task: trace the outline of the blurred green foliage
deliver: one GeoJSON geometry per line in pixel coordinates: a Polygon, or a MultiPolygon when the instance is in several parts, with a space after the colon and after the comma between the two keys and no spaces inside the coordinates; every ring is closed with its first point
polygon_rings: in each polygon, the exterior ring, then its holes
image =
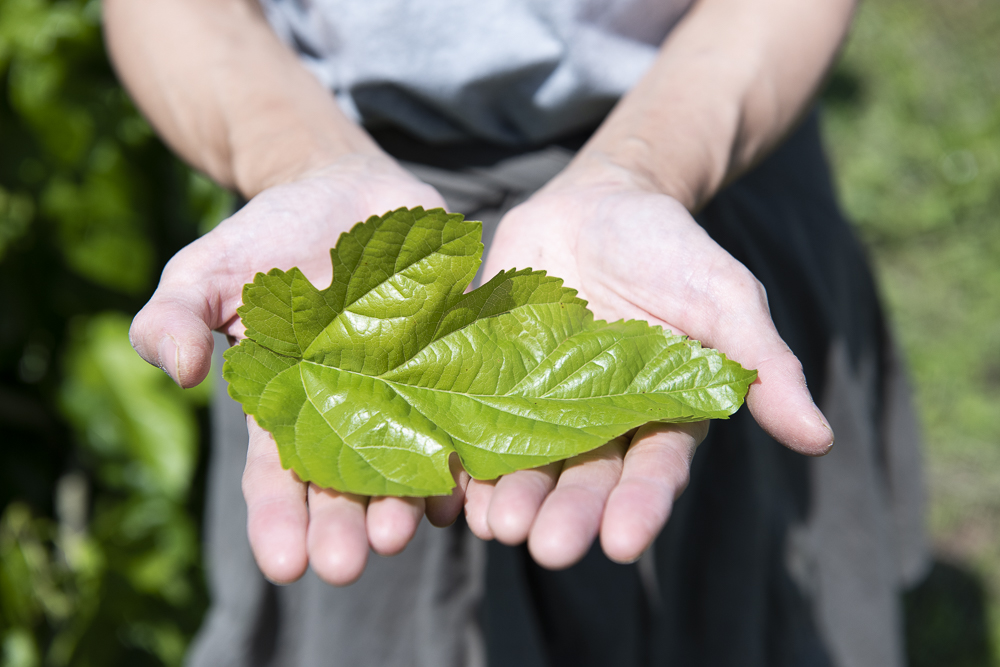
{"type": "MultiPolygon", "coordinates": [[[[926,456],[931,495],[930,530],[937,557],[972,570],[984,582],[990,607],[994,652],[1000,647],[1000,453],[1000,73],[1000,4],[992,0],[868,0],[862,3],[853,33],[825,94],[827,138],[844,203],[867,243],[898,334],[909,359],[926,436],[926,456]]],[[[952,662],[924,662],[918,664],[983,665],[955,658],[952,662]]]]}
{"type": "Polygon", "coordinates": [[[105,55],[100,31],[99,2],[79,0],[0,0],[0,314],[0,509],[0,663],[5,667],[55,666],[178,665],[206,606],[199,547],[201,439],[208,388],[184,392],[133,353],[127,335],[130,318],[148,297],[163,264],[174,252],[217,222],[232,207],[232,196],[181,166],[159,142],[115,80],[105,55]]]}

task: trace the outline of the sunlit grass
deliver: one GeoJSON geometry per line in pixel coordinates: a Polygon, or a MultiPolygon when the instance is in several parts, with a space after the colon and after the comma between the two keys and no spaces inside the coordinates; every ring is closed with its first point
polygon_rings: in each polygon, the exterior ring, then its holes
{"type": "Polygon", "coordinates": [[[1000,4],[990,0],[869,0],[862,4],[854,31],[827,94],[826,133],[844,206],[867,242],[892,319],[909,360],[926,437],[926,457],[930,494],[929,530],[938,557],[973,569],[983,581],[990,599],[994,647],[1000,648],[1000,38],[1000,4]]]}

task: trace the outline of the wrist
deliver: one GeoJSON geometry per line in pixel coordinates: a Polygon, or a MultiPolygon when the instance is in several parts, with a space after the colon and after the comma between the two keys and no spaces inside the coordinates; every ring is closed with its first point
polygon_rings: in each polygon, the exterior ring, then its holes
{"type": "Polygon", "coordinates": [[[676,200],[690,210],[695,199],[691,189],[685,181],[668,174],[659,173],[647,165],[645,161],[633,158],[624,152],[613,153],[598,149],[589,149],[585,147],[559,175],[543,188],[542,192],[553,194],[561,192],[586,192],[590,194],[621,194],[625,193],[666,195],[676,200]]]}
{"type": "Polygon", "coordinates": [[[686,53],[691,49],[673,41],[666,48],[646,76],[625,96],[578,154],[577,160],[616,165],[629,174],[629,180],[647,191],[671,196],[691,211],[699,209],[718,191],[731,175],[742,144],[746,138],[745,99],[753,68],[735,66],[717,53],[686,53]],[[679,48],[684,52],[679,55],[673,52],[679,48]]]}
{"type": "Polygon", "coordinates": [[[231,182],[245,197],[250,198],[270,187],[299,180],[331,170],[379,166],[394,163],[360,127],[339,125],[314,127],[302,125],[288,124],[285,130],[269,129],[245,129],[239,137],[234,138],[231,159],[231,182]]]}
{"type": "Polygon", "coordinates": [[[347,216],[352,224],[375,214],[381,214],[403,206],[411,208],[419,206],[429,209],[445,207],[445,202],[433,187],[421,181],[398,164],[394,158],[380,151],[372,152],[359,151],[334,155],[315,154],[313,163],[298,163],[286,173],[272,172],[274,181],[261,188],[259,195],[269,196],[273,193],[295,192],[297,198],[307,193],[314,206],[329,211],[333,217],[347,216]]]}
{"type": "Polygon", "coordinates": [[[677,200],[690,211],[697,211],[722,187],[731,172],[732,154],[739,134],[740,112],[736,104],[721,100],[712,106],[712,111],[699,114],[696,118],[682,105],[672,109],[669,104],[654,115],[652,111],[639,115],[630,112],[618,117],[613,115],[580,152],[571,166],[580,165],[601,178],[608,178],[646,192],[667,195],[677,200]]]}

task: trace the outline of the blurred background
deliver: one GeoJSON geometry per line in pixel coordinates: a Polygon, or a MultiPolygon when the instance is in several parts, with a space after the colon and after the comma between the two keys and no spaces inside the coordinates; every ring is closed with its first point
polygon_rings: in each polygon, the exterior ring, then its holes
{"type": "MultiPolygon", "coordinates": [[[[107,62],[100,35],[100,3],[94,0],[0,0],[0,667],[178,665],[207,605],[199,541],[204,488],[207,386],[184,392],[133,353],[126,338],[130,319],[152,292],[162,266],[174,252],[219,222],[233,206],[233,196],[181,165],[162,146],[116,82],[107,62]]],[[[907,643],[912,667],[1000,667],[1000,4],[993,0],[865,0],[846,48],[823,93],[826,139],[844,206],[866,243],[893,321],[908,357],[924,425],[930,500],[928,523],[936,561],[927,580],[905,595],[907,643]]]]}

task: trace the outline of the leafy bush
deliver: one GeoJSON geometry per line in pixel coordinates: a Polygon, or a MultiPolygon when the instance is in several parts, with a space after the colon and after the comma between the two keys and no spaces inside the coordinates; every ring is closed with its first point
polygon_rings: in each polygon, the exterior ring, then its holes
{"type": "Polygon", "coordinates": [[[158,141],[115,80],[104,53],[99,24],[99,2],[78,0],[0,0],[0,261],[0,471],[0,635],[4,666],[178,664],[206,606],[199,551],[200,485],[194,483],[204,463],[199,449],[207,389],[184,392],[134,354],[127,339],[128,320],[148,297],[163,263],[178,249],[224,216],[233,198],[179,164],[158,141]]]}

